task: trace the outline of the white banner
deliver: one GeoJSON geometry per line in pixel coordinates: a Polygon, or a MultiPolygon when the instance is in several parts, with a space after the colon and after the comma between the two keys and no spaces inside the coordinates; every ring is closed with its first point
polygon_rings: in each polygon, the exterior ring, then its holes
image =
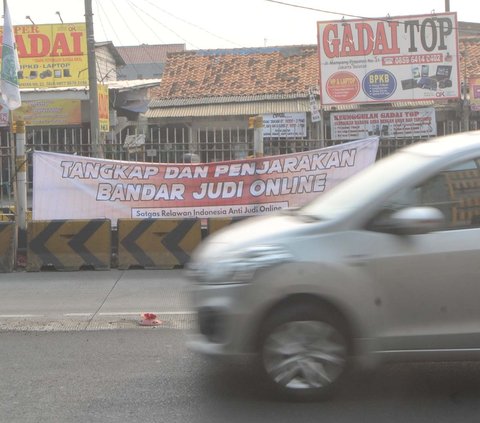
{"type": "Polygon", "coordinates": [[[320,72],[321,100],[324,105],[422,100],[442,100],[459,98],[460,88],[457,20],[455,12],[428,15],[395,17],[379,19],[349,20],[322,22],[317,23],[320,72]]]}
{"type": "Polygon", "coordinates": [[[417,108],[419,109],[377,110],[357,112],[339,112],[330,114],[330,120],[333,140],[351,140],[369,136],[379,136],[382,138],[400,138],[423,137],[431,137],[437,135],[436,117],[434,108],[417,108]]]}
{"type": "Polygon", "coordinates": [[[302,138],[306,137],[306,113],[300,112],[302,113],[288,113],[266,114],[263,115],[263,134],[264,138],[302,138]]]}
{"type": "Polygon", "coordinates": [[[118,218],[209,218],[250,216],[274,211],[287,207],[301,206],[374,162],[378,147],[378,136],[327,148],[292,154],[223,162],[187,164],[147,163],[106,160],[64,154],[35,151],[33,155],[33,220],[109,218],[115,227],[118,218]]]}

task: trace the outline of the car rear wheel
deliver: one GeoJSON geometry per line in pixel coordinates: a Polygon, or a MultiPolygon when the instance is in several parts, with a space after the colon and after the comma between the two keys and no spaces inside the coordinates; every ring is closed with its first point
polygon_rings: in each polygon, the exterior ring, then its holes
{"type": "Polygon", "coordinates": [[[259,359],[261,370],[268,382],[280,394],[294,400],[307,400],[320,399],[331,393],[333,387],[337,385],[344,375],[347,367],[349,348],[349,342],[346,329],[338,317],[315,305],[303,305],[288,308],[272,315],[266,322],[261,333],[259,359]]]}

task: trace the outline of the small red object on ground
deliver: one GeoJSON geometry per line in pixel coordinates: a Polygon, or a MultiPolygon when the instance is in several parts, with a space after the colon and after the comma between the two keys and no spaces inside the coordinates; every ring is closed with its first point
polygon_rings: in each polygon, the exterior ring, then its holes
{"type": "Polygon", "coordinates": [[[159,319],[158,321],[156,314],[152,313],[142,313],[141,318],[142,318],[140,322],[138,323],[142,326],[157,326],[163,323],[159,319]]]}

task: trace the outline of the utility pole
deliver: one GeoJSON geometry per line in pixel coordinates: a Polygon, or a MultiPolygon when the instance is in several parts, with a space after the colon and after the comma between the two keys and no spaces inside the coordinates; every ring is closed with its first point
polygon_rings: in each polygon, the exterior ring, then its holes
{"type": "Polygon", "coordinates": [[[95,48],[95,43],[93,21],[92,4],[92,0],[85,0],[85,16],[87,36],[87,46],[88,68],[89,90],[90,127],[90,138],[92,149],[92,153],[93,157],[103,157],[103,152],[101,148],[100,141],[98,99],[98,95],[96,71],[95,48]]]}
{"type": "Polygon", "coordinates": [[[462,132],[466,132],[469,131],[470,121],[470,105],[468,99],[468,90],[467,67],[467,52],[466,47],[462,54],[463,58],[463,73],[462,96],[462,132]]]}

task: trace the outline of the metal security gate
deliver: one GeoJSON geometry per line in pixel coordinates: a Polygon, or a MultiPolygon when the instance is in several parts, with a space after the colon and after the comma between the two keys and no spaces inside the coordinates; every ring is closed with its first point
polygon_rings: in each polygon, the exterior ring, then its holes
{"type": "MultiPolygon", "coordinates": [[[[215,162],[219,161],[245,159],[254,156],[253,130],[241,128],[201,128],[193,129],[182,125],[176,126],[161,127],[156,126],[146,127],[142,130],[130,126],[121,131],[102,135],[100,147],[105,159],[163,163],[215,162]]],[[[31,152],[35,150],[91,156],[93,151],[88,127],[48,128],[42,127],[26,128],[26,144],[28,163],[29,192],[31,197],[32,183],[32,157],[31,152]]],[[[12,206],[14,199],[15,175],[14,156],[15,158],[14,142],[6,128],[1,128],[0,133],[0,207],[12,206]]],[[[309,139],[265,139],[264,144],[264,155],[277,155],[306,151],[343,143],[344,141],[309,139]]],[[[413,143],[425,141],[427,138],[414,138],[410,139],[381,139],[377,158],[384,157],[403,147],[413,143]]],[[[438,130],[445,134],[459,131],[452,122],[443,122],[443,127],[438,130]]]]}

